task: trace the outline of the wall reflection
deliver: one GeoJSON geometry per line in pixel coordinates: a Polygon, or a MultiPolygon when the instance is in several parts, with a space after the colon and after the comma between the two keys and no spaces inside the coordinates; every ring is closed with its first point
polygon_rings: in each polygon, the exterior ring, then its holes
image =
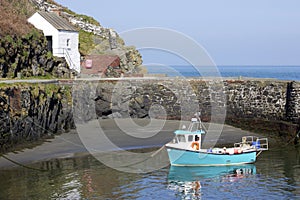
{"type": "Polygon", "coordinates": [[[123,194],[121,190],[123,186],[128,184],[141,178],[141,175],[124,173],[112,169],[105,166],[96,160],[91,156],[80,157],[60,160],[59,159],[47,161],[32,165],[32,167],[43,170],[44,171],[35,170],[31,170],[24,168],[18,168],[0,171],[0,199],[25,199],[23,198],[29,199],[77,199],[97,197],[98,198],[118,198],[123,194]]]}

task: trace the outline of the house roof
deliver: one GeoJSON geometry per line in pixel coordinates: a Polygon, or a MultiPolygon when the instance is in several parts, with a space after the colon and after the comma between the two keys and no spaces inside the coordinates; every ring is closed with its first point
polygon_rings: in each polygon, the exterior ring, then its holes
{"type": "Polygon", "coordinates": [[[78,30],[65,19],[59,16],[55,13],[50,12],[38,11],[38,13],[54,27],[58,30],[74,31],[78,32],[78,30]]]}
{"type": "Polygon", "coordinates": [[[86,57],[84,62],[83,60],[81,71],[82,74],[100,74],[105,72],[109,66],[114,67],[118,67],[120,64],[120,59],[118,56],[114,55],[89,55],[87,56],[86,57]]]}

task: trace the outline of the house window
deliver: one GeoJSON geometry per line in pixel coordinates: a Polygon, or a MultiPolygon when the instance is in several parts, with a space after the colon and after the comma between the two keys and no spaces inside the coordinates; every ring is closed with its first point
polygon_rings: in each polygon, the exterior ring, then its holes
{"type": "Polygon", "coordinates": [[[70,39],[67,39],[67,48],[70,48],[70,39]]]}

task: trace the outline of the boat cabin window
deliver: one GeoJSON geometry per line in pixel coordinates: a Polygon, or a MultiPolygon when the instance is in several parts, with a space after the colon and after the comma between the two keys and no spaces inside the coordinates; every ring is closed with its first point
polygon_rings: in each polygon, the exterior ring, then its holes
{"type": "Polygon", "coordinates": [[[185,136],[183,135],[177,135],[178,141],[181,142],[186,142],[185,136]]]}
{"type": "Polygon", "coordinates": [[[192,142],[194,137],[192,136],[194,135],[189,135],[188,138],[188,142],[192,142]]]}

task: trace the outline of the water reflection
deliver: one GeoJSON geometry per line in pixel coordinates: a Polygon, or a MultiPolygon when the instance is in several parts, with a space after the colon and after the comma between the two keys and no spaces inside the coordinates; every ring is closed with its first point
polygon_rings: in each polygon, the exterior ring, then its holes
{"type": "Polygon", "coordinates": [[[133,174],[117,171],[107,167],[101,163],[92,156],[81,156],[73,158],[63,159],[58,159],[37,163],[29,166],[42,170],[35,170],[24,168],[0,169],[0,199],[10,200],[19,199],[29,199],[33,200],[46,199],[136,199],[228,199],[300,199],[300,152],[293,147],[287,147],[279,149],[272,149],[261,155],[255,165],[224,166],[222,167],[168,167],[149,173],[137,174],[133,174]]]}
{"type": "Polygon", "coordinates": [[[0,199],[27,199],[88,199],[94,197],[102,199],[113,198],[118,198],[123,195],[121,189],[124,185],[129,185],[133,182],[140,179],[142,175],[134,174],[129,174],[116,171],[103,165],[91,156],[82,156],[82,157],[66,159],[46,161],[31,166],[42,170],[31,170],[24,168],[17,168],[9,170],[0,170],[0,199]]]}
{"type": "Polygon", "coordinates": [[[252,164],[250,165],[227,166],[205,167],[181,167],[171,166],[169,171],[168,178],[168,189],[174,191],[183,199],[201,199],[202,193],[201,189],[202,187],[202,182],[206,182],[208,180],[218,179],[221,183],[222,181],[227,182],[227,181],[232,182],[238,181],[238,179],[246,178],[247,176],[256,174],[256,166],[252,164]]]}

